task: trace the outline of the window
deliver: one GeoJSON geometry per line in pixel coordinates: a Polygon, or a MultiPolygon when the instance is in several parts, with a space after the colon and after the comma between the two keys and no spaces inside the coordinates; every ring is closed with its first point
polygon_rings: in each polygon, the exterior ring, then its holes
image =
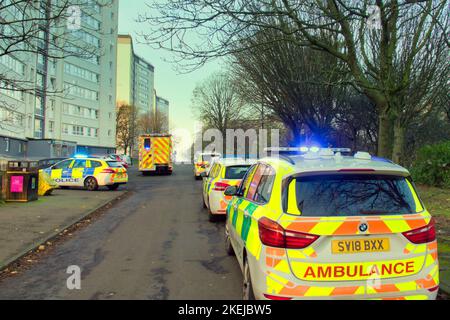
{"type": "Polygon", "coordinates": [[[225,175],[225,179],[233,179],[231,180],[238,179],[243,179],[243,178],[245,175],[250,166],[248,165],[244,166],[231,166],[226,168],[225,175]]]}
{"type": "Polygon", "coordinates": [[[220,164],[216,164],[218,163],[214,164],[210,172],[210,176],[211,178],[215,178],[219,175],[221,168],[220,164]]]}
{"type": "Polygon", "coordinates": [[[256,191],[265,171],[266,167],[267,166],[262,165],[259,165],[255,171],[252,178],[250,183],[249,183],[246,195],[246,199],[253,201],[255,197],[256,191]]]}
{"type": "Polygon", "coordinates": [[[37,138],[42,138],[43,134],[43,120],[39,119],[35,119],[34,124],[34,137],[37,138]]]}
{"type": "Polygon", "coordinates": [[[6,144],[5,149],[6,150],[4,151],[9,152],[10,148],[10,142],[9,138],[5,138],[5,146],[6,144]]]}
{"type": "Polygon", "coordinates": [[[270,166],[266,166],[266,168],[256,191],[255,198],[254,197],[255,202],[262,203],[267,203],[270,199],[271,194],[275,179],[275,171],[270,166]]]}
{"type": "Polygon", "coordinates": [[[257,167],[257,165],[254,165],[248,170],[239,188],[239,193],[244,194],[245,194],[246,190],[248,190],[248,189],[254,173],[257,167]]]}
{"type": "Polygon", "coordinates": [[[85,168],[86,166],[86,160],[75,160],[73,167],[74,168],[78,169],[81,168],[85,168]]]}
{"type": "Polygon", "coordinates": [[[97,101],[98,101],[98,92],[85,88],[67,83],[64,83],[64,90],[68,93],[75,96],[90,100],[97,101]]]}
{"type": "Polygon", "coordinates": [[[102,163],[98,161],[92,161],[91,159],[91,168],[97,168],[102,166],[102,163]]]}
{"type": "Polygon", "coordinates": [[[64,65],[64,72],[67,74],[71,75],[90,81],[97,83],[99,82],[99,76],[98,74],[84,68],[76,66],[72,64],[66,62],[64,65]]]}
{"type": "Polygon", "coordinates": [[[49,132],[52,133],[54,132],[54,125],[55,125],[54,121],[49,121],[49,132]]]}
{"type": "Polygon", "coordinates": [[[15,72],[21,75],[25,75],[25,64],[9,55],[3,55],[1,56],[0,57],[0,64],[2,64],[15,72]]]}
{"type": "MultiPolygon", "coordinates": [[[[318,216],[322,217],[345,216],[395,215],[416,213],[423,210],[414,200],[415,192],[412,186],[405,177],[382,175],[346,174],[330,174],[328,175],[301,177],[294,180],[295,186],[295,192],[289,192],[288,197],[294,196],[298,209],[303,216],[318,216]]],[[[291,203],[291,199],[287,199],[286,203],[291,203]]]]}
{"type": "Polygon", "coordinates": [[[71,163],[72,163],[72,161],[70,158],[69,160],[65,160],[56,164],[56,165],[51,168],[53,169],[67,169],[69,168],[71,163]]]}

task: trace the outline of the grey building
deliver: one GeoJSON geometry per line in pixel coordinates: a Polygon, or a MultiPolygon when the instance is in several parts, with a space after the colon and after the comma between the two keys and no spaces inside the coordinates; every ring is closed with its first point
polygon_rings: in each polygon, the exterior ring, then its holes
{"type": "MultiPolygon", "coordinates": [[[[0,89],[0,157],[25,157],[29,158],[71,156],[79,150],[92,154],[105,154],[115,152],[116,84],[118,10],[118,0],[109,0],[107,5],[99,5],[95,0],[87,0],[85,6],[79,8],[80,18],[79,25],[63,32],[70,38],[69,44],[79,48],[89,48],[90,54],[70,55],[55,59],[50,59],[47,54],[26,53],[0,58],[0,70],[6,70],[19,80],[24,79],[34,83],[36,92],[22,93],[0,89]]],[[[40,41],[44,53],[52,50],[52,39],[48,39],[50,25],[43,24],[40,41]]],[[[68,26],[64,25],[52,26],[51,35],[68,26]]]]}

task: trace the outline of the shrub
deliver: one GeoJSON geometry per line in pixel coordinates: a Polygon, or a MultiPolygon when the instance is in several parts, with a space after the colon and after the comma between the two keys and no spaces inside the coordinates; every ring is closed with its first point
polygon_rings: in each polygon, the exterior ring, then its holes
{"type": "Polygon", "coordinates": [[[419,183],[433,186],[450,188],[450,140],[442,143],[431,145],[427,145],[419,149],[416,159],[411,170],[412,175],[415,181],[419,183]]]}

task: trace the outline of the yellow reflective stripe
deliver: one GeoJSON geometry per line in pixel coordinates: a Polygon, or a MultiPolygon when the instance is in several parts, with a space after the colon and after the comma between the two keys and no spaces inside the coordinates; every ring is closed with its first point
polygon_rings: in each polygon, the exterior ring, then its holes
{"type": "Polygon", "coordinates": [[[304,259],[308,256],[306,256],[299,250],[289,250],[288,253],[289,258],[292,259],[304,259]]]}
{"type": "Polygon", "coordinates": [[[298,208],[298,204],[296,194],[296,180],[292,180],[290,184],[289,183],[288,198],[288,210],[287,208],[288,213],[295,215],[300,215],[302,214],[300,210],[298,208]]]}
{"type": "Polygon", "coordinates": [[[251,225],[248,237],[246,243],[246,247],[249,253],[254,256],[258,261],[260,258],[260,253],[262,249],[262,245],[260,240],[259,237],[258,225],[256,221],[257,220],[253,220],[251,225]]]}
{"type": "Polygon", "coordinates": [[[282,272],[282,273],[291,274],[289,264],[288,264],[286,259],[283,259],[283,260],[279,262],[275,268],[275,270],[282,272]]]}
{"type": "Polygon", "coordinates": [[[406,180],[408,185],[410,189],[410,191],[413,197],[416,207],[416,212],[420,212],[424,210],[424,209],[411,183],[407,180],[406,180]]]}
{"type": "Polygon", "coordinates": [[[305,296],[313,297],[316,296],[329,296],[332,292],[335,289],[332,287],[310,287],[305,294],[305,296]]]}
{"type": "Polygon", "coordinates": [[[423,253],[425,253],[427,249],[427,245],[425,244],[421,244],[423,245],[418,245],[412,250],[411,251],[416,254],[423,253]]]}
{"type": "Polygon", "coordinates": [[[404,282],[400,283],[395,283],[395,285],[399,291],[403,292],[404,291],[413,291],[417,290],[417,284],[414,282],[404,282]]]}
{"type": "Polygon", "coordinates": [[[411,229],[407,222],[404,220],[393,220],[383,219],[383,221],[391,231],[393,233],[398,233],[407,231],[411,229]]]}
{"type": "Polygon", "coordinates": [[[428,296],[424,295],[415,295],[411,296],[404,296],[405,300],[428,300],[428,296]]]}
{"type": "Polygon", "coordinates": [[[434,263],[435,263],[435,262],[434,258],[430,255],[427,255],[426,258],[425,267],[429,267],[430,266],[434,263]]]}
{"type": "Polygon", "coordinates": [[[342,222],[328,222],[324,223],[319,223],[314,226],[308,233],[313,234],[319,234],[317,235],[326,234],[334,234],[334,233],[342,224],[342,222]]]}

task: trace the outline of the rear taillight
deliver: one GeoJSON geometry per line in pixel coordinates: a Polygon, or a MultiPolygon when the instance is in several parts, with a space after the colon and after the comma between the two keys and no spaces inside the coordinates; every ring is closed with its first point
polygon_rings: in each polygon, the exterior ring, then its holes
{"type": "Polygon", "coordinates": [[[285,301],[292,300],[292,298],[290,297],[275,296],[273,295],[264,294],[264,297],[267,299],[277,301],[285,301]]]}
{"type": "Polygon", "coordinates": [[[216,191],[225,191],[230,185],[226,183],[220,182],[216,182],[218,183],[215,183],[213,190],[216,191]]]}
{"type": "Polygon", "coordinates": [[[115,173],[115,171],[113,169],[107,168],[101,171],[103,172],[100,173],[109,173],[107,174],[115,173]]]}
{"type": "Polygon", "coordinates": [[[406,232],[402,234],[411,242],[415,244],[422,244],[431,242],[436,240],[435,223],[434,217],[427,226],[416,229],[406,232]]]}
{"type": "Polygon", "coordinates": [[[286,230],[276,222],[273,221],[267,218],[263,218],[258,221],[260,239],[263,244],[272,247],[292,249],[301,249],[307,247],[317,240],[320,236],[315,235],[286,230]]]}

